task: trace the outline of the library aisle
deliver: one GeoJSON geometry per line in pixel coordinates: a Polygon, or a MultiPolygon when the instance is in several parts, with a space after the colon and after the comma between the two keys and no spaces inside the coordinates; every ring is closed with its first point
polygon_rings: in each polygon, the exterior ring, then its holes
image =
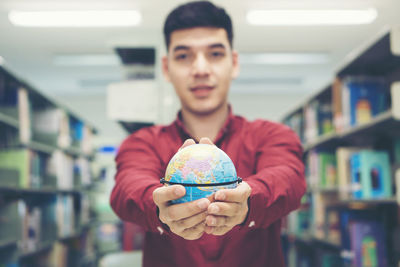
{"type": "MultiPolygon", "coordinates": [[[[167,15],[178,3],[188,1],[126,0],[0,0],[0,267],[78,267],[141,266],[146,231],[134,223],[122,221],[109,206],[117,167],[114,159],[123,140],[142,128],[160,124],[169,124],[176,119],[180,104],[173,87],[162,76],[162,57],[167,55],[161,28],[167,15]]],[[[250,120],[261,119],[279,122],[288,126],[298,135],[303,147],[307,190],[298,209],[283,217],[280,238],[286,267],[400,267],[400,2],[396,0],[317,0],[235,1],[221,0],[213,2],[225,8],[233,20],[234,30],[233,48],[239,53],[240,75],[232,81],[228,99],[234,113],[250,120]]]]}

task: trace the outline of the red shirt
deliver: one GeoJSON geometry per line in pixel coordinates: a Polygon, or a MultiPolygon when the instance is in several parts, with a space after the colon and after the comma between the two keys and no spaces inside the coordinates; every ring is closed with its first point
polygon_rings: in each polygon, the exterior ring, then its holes
{"type": "Polygon", "coordinates": [[[129,136],[122,144],[116,158],[117,168],[116,183],[111,196],[111,206],[121,219],[141,225],[146,231],[143,259],[143,266],[153,267],[168,266],[197,266],[204,267],[208,266],[251,267],[269,266],[274,267],[285,266],[280,239],[281,218],[299,207],[301,198],[305,191],[304,166],[302,162],[302,148],[299,140],[295,133],[287,127],[277,123],[261,120],[250,122],[243,118],[230,114],[214,142],[217,146],[227,153],[235,165],[238,175],[253,188],[249,201],[249,213],[244,223],[235,227],[223,236],[217,236],[205,234],[198,240],[188,241],[174,234],[159,220],[152,196],[153,190],[160,186],[160,178],[164,176],[168,162],[185,140],[191,138],[179,118],[167,126],[155,126],[140,130],[129,136]]]}

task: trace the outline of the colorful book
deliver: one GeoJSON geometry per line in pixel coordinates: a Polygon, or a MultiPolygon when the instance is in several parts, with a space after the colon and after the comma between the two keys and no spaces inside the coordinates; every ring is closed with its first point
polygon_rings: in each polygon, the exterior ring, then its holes
{"type": "Polygon", "coordinates": [[[352,191],[351,188],[352,181],[351,180],[351,172],[350,159],[352,154],[359,151],[362,148],[350,147],[339,147],[336,151],[337,172],[339,192],[339,198],[342,200],[350,200],[352,191]]]}
{"type": "Polygon", "coordinates": [[[30,184],[30,151],[26,149],[10,149],[6,150],[0,150],[0,170],[7,171],[8,176],[4,175],[0,181],[0,185],[5,186],[13,187],[28,188],[30,184]]]}
{"type": "Polygon", "coordinates": [[[387,109],[387,106],[385,94],[385,89],[386,85],[384,79],[375,78],[367,77],[349,77],[345,79],[346,86],[349,90],[350,124],[351,126],[368,122],[375,116],[387,109]]]}
{"type": "Polygon", "coordinates": [[[352,178],[353,197],[359,199],[384,198],[391,197],[392,195],[391,170],[389,156],[386,151],[381,151],[363,150],[353,154],[351,158],[352,178]]]}
{"type": "Polygon", "coordinates": [[[318,123],[317,121],[318,129],[318,134],[319,136],[331,133],[334,131],[333,118],[332,111],[332,107],[331,103],[320,103],[318,107],[317,115],[318,123]]]}
{"type": "Polygon", "coordinates": [[[332,86],[332,105],[333,121],[335,132],[339,133],[343,131],[344,125],[343,119],[342,100],[342,89],[343,85],[341,79],[337,78],[336,78],[332,86]]]}
{"type": "Polygon", "coordinates": [[[367,266],[372,267],[383,267],[387,266],[387,253],[385,243],[385,232],[383,227],[380,223],[372,221],[357,221],[350,224],[350,230],[351,248],[354,254],[353,263],[355,267],[363,267],[367,266]]]}
{"type": "Polygon", "coordinates": [[[320,153],[318,154],[319,160],[319,171],[320,183],[319,183],[321,188],[333,187],[337,185],[336,164],[336,155],[333,153],[327,153],[323,152],[325,153],[320,153]]]}

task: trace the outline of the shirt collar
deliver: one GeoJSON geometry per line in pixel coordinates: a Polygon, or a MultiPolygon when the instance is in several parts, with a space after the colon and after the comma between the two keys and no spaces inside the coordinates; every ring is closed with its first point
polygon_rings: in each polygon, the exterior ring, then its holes
{"type": "MultiPolygon", "coordinates": [[[[233,125],[233,120],[235,116],[233,114],[232,108],[230,104],[228,104],[228,116],[222,127],[219,131],[216,138],[215,143],[217,143],[223,138],[225,134],[231,130],[233,125]]],[[[192,138],[185,126],[183,122],[181,110],[178,111],[177,117],[174,123],[178,129],[180,133],[183,133],[183,139],[192,138]]]]}

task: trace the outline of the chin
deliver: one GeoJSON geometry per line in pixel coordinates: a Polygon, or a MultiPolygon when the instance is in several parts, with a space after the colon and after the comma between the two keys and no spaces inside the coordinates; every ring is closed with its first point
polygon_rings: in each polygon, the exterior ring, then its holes
{"type": "Polygon", "coordinates": [[[209,105],[198,105],[193,107],[189,107],[189,110],[193,113],[199,115],[204,115],[202,116],[208,115],[213,113],[222,107],[224,105],[211,104],[213,105],[207,104],[209,105]]]}

